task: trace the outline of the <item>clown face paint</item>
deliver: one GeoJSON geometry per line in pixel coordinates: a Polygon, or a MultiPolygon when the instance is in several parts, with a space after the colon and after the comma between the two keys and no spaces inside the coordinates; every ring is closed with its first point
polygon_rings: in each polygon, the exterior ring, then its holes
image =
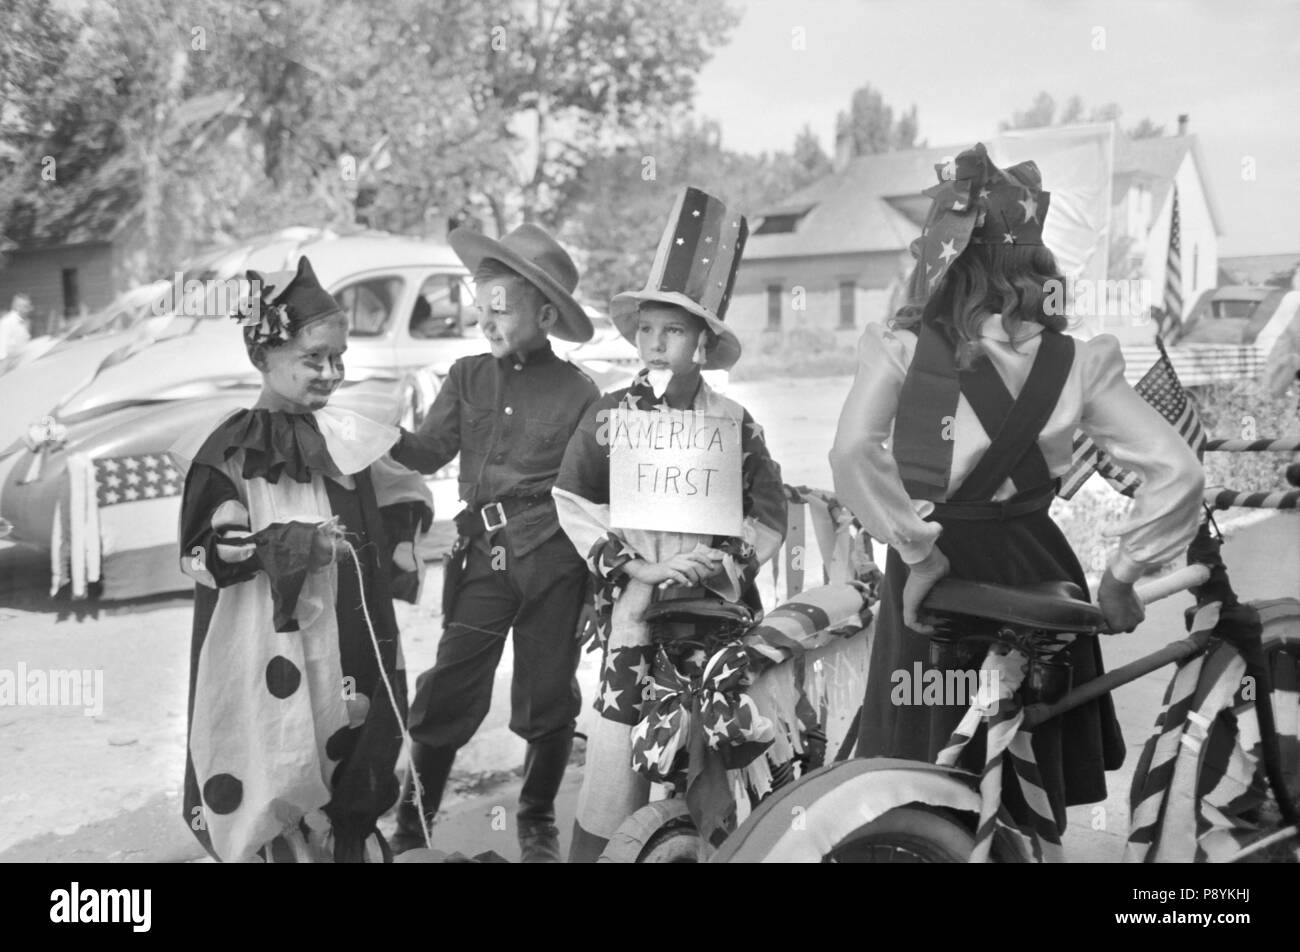
{"type": "Polygon", "coordinates": [[[257,407],[295,413],[308,413],[325,407],[333,393],[344,380],[343,355],[347,348],[347,320],[341,314],[311,324],[281,346],[261,349],[262,358],[258,368],[263,375],[263,389],[257,407]]]}

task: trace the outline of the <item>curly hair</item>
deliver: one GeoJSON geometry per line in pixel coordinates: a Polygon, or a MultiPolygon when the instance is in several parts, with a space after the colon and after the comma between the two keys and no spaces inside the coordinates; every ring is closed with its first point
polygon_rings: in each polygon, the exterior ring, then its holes
{"type": "Polygon", "coordinates": [[[912,304],[903,306],[889,323],[891,327],[908,329],[923,321],[945,329],[956,343],[958,369],[969,369],[984,352],[980,329],[985,317],[1000,313],[1003,327],[1014,346],[1022,324],[1029,322],[1057,331],[1065,331],[1069,320],[1063,315],[1047,313],[1046,299],[1053,288],[1066,289],[1066,282],[1051,251],[1043,245],[1008,245],[971,243],[953,263],[936,290],[923,307],[912,304]]]}

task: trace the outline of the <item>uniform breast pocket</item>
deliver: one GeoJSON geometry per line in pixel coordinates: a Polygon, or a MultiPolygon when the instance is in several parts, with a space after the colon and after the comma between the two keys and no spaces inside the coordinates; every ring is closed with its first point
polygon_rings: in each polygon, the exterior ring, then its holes
{"type": "Polygon", "coordinates": [[[490,449],[494,424],[494,412],[489,408],[466,407],[462,419],[462,428],[460,446],[460,473],[465,474],[478,474],[490,449]]]}
{"type": "Polygon", "coordinates": [[[566,424],[540,420],[529,419],[524,422],[524,431],[520,442],[521,450],[521,464],[530,471],[558,469],[570,434],[566,424]]]}
{"type": "Polygon", "coordinates": [[[479,408],[470,406],[465,408],[464,425],[468,435],[475,439],[485,439],[491,434],[494,420],[494,411],[489,408],[479,408]]]}

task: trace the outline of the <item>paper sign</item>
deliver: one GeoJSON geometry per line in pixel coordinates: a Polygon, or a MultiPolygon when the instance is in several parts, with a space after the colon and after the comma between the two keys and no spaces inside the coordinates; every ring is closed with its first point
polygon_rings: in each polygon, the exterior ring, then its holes
{"type": "Polygon", "coordinates": [[[610,448],[610,479],[611,523],[616,528],[673,531],[709,535],[740,536],[742,523],[742,459],[740,421],[722,417],[707,416],[690,411],[661,410],[647,411],[618,408],[610,411],[605,432],[610,448]]]}

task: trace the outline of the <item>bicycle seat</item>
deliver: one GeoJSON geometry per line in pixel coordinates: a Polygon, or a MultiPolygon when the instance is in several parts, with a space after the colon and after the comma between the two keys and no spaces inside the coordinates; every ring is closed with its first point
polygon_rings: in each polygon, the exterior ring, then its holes
{"type": "Polygon", "coordinates": [[[694,621],[704,619],[728,621],[749,625],[754,621],[752,612],[745,604],[729,602],[717,596],[697,597],[659,600],[653,603],[646,609],[643,617],[646,622],[657,621],[694,621]]]}
{"type": "Polygon", "coordinates": [[[1103,624],[1104,618],[1099,609],[1083,599],[1083,592],[1071,582],[1054,581],[1015,586],[976,582],[948,577],[940,580],[929,592],[922,604],[923,610],[937,614],[964,616],[990,620],[1020,627],[1079,633],[1092,632],[1103,624]]]}

